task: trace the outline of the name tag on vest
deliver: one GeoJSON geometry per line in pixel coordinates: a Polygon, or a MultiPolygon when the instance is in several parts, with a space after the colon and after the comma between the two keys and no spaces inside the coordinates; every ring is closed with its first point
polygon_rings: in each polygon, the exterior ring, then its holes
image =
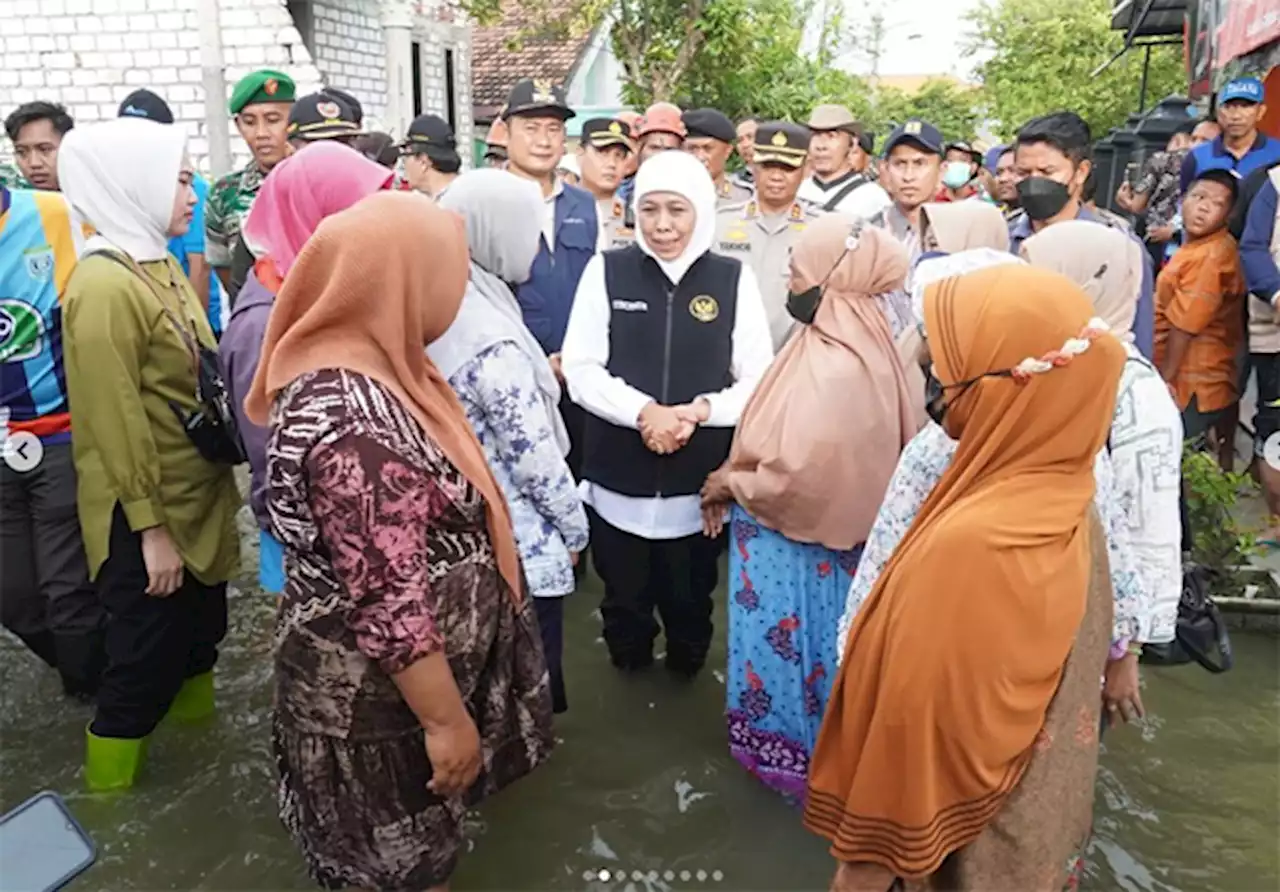
{"type": "Polygon", "coordinates": [[[647,312],[648,306],[647,301],[633,300],[613,300],[611,304],[613,309],[625,312],[647,312]]]}

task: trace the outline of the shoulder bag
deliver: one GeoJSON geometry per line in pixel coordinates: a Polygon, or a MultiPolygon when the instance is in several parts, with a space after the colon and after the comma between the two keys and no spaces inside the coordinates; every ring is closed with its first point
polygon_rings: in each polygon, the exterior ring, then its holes
{"type": "Polygon", "coordinates": [[[173,401],[169,403],[189,439],[204,459],[217,464],[236,465],[248,461],[221,373],[217,350],[202,344],[169,307],[145,271],[131,258],[113,251],[95,251],[100,255],[126,268],[154,294],[171,325],[177,332],[190,353],[196,378],[196,400],[199,407],[192,413],[173,401]]]}

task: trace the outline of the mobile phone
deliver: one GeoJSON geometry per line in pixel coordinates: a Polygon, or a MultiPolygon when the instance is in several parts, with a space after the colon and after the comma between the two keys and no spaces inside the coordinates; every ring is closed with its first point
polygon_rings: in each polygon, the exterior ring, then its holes
{"type": "Polygon", "coordinates": [[[1135,162],[1129,162],[1125,168],[1125,180],[1131,187],[1137,184],[1138,173],[1138,164],[1135,162]]]}
{"type": "Polygon", "coordinates": [[[0,892],[53,892],[64,887],[91,866],[97,858],[96,846],[72,815],[59,795],[49,790],[33,796],[0,818],[0,892]]]}

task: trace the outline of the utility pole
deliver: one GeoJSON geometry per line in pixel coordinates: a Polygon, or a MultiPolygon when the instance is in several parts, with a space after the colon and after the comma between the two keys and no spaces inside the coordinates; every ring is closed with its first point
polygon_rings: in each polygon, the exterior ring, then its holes
{"type": "Polygon", "coordinates": [[[218,0],[198,0],[196,5],[199,25],[200,53],[205,110],[205,127],[209,156],[210,172],[214,179],[230,171],[231,167],[230,137],[227,114],[227,96],[218,0]]]}

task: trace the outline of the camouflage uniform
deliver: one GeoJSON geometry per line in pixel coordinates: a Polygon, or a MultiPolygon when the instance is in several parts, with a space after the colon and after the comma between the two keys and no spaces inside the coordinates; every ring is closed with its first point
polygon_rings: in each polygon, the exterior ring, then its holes
{"type": "Polygon", "coordinates": [[[244,219],[249,211],[266,175],[252,159],[247,166],[238,171],[234,171],[219,178],[210,189],[206,209],[206,257],[210,265],[215,268],[231,267],[234,248],[244,219]]]}
{"type": "Polygon", "coordinates": [[[18,169],[8,164],[0,163],[0,186],[11,189],[32,189],[31,185],[24,179],[18,169]]]}

